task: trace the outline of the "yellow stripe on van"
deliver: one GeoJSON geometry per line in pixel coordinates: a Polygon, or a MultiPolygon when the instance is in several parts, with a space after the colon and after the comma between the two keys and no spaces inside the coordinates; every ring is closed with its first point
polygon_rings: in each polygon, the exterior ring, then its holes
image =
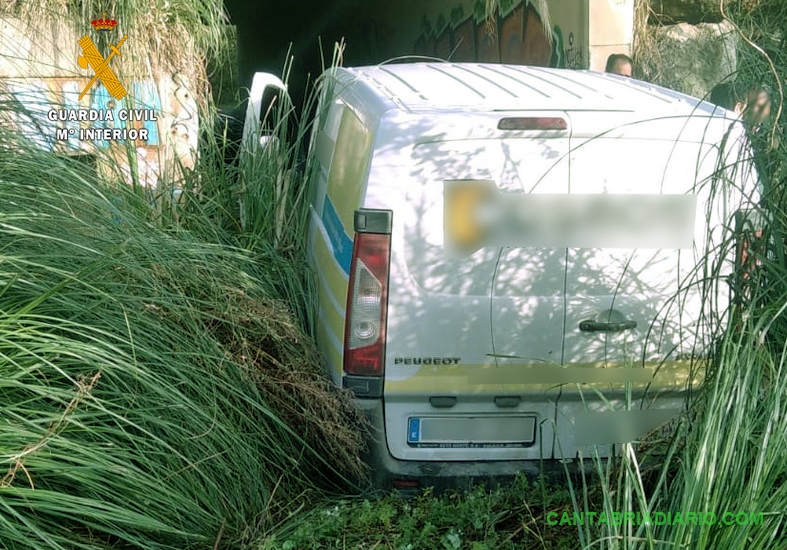
{"type": "Polygon", "coordinates": [[[552,366],[532,366],[456,365],[424,366],[414,375],[405,379],[386,378],[386,393],[417,394],[456,393],[485,394],[497,391],[505,392],[542,393],[551,387],[562,386],[569,389],[576,383],[587,389],[594,388],[602,389],[619,388],[626,381],[630,381],[633,390],[643,389],[649,385],[650,391],[677,390],[685,388],[693,367],[693,386],[697,387],[703,379],[704,370],[696,362],[693,366],[689,361],[670,361],[672,362],[646,364],[645,368],[609,367],[594,363],[572,365],[568,367],[552,366]],[[586,377],[579,371],[590,368],[586,377]],[[597,381],[601,374],[603,381],[597,381]]]}
{"type": "Polygon", "coordinates": [[[325,318],[321,321],[330,329],[334,336],[339,342],[343,342],[344,323],[341,311],[337,311],[335,304],[330,299],[326,292],[321,292],[319,298],[321,315],[325,318]]]}
{"type": "Polygon", "coordinates": [[[318,320],[316,330],[316,338],[319,348],[324,354],[334,378],[336,381],[341,376],[343,369],[343,364],[341,351],[337,349],[328,332],[327,324],[318,320]]]}
{"type": "MultiPolygon", "coordinates": [[[[680,361],[675,360],[662,363],[650,363],[645,366],[656,373],[649,385],[649,391],[655,392],[664,391],[674,391],[686,388],[691,377],[691,387],[695,389],[699,387],[704,380],[708,362],[697,361],[693,363],[684,360],[680,361]]],[[[592,383],[586,383],[581,386],[585,389],[596,388],[600,389],[610,388],[610,384],[592,383]]],[[[647,384],[639,384],[632,385],[633,388],[644,388],[647,384]]],[[[618,367],[618,369],[633,370],[626,367],[618,367]]],[[[600,365],[595,368],[606,368],[600,365]]],[[[618,383],[615,387],[622,387],[618,383]]],[[[569,391],[572,386],[568,386],[569,391]]],[[[595,365],[586,365],[591,367],[595,365]]]]}
{"type": "Polygon", "coordinates": [[[331,297],[340,305],[346,304],[348,279],[337,263],[322,234],[318,232],[313,241],[313,252],[316,265],[320,266],[317,278],[320,318],[317,322],[316,333],[319,348],[323,350],[332,369],[338,376],[342,369],[342,358],[340,350],[336,350],[336,341],[342,346],[344,335],[344,327],[343,312],[338,310],[331,297]]]}
{"type": "Polygon", "coordinates": [[[336,307],[325,293],[329,292],[340,306],[344,308],[347,300],[348,284],[348,278],[337,263],[326,242],[319,232],[314,240],[313,251],[316,262],[320,269],[317,282],[320,288],[319,292],[321,304],[325,301],[325,311],[332,311],[337,313],[330,320],[330,327],[341,342],[343,336],[344,324],[341,316],[342,312],[337,312],[336,307]]]}

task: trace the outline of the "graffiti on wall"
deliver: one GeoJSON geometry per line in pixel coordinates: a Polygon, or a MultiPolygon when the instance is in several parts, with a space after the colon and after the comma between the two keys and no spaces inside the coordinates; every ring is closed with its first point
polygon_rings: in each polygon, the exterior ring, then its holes
{"type": "Polygon", "coordinates": [[[134,82],[127,96],[119,100],[113,99],[103,86],[97,86],[80,100],[79,95],[89,79],[83,78],[52,77],[48,78],[0,78],[0,95],[14,108],[6,109],[7,123],[41,149],[65,155],[96,155],[100,150],[107,151],[130,183],[134,181],[146,187],[154,187],[168,167],[176,163],[185,168],[193,168],[196,157],[198,130],[197,105],[182,83],[174,79],[134,82]],[[145,131],[146,140],[136,139],[108,141],[94,137],[93,130],[121,128],[145,131]],[[151,116],[133,120],[123,120],[119,113],[130,110],[153,113],[151,116]],[[132,177],[127,145],[131,145],[136,152],[137,177],[132,177]],[[65,115],[79,112],[100,115],[98,119],[74,120],[65,115]]]}
{"type": "Polygon", "coordinates": [[[565,58],[566,68],[575,69],[579,69],[584,68],[584,54],[582,46],[575,43],[574,34],[570,31],[568,38],[567,45],[565,49],[565,58]]]}
{"type": "Polygon", "coordinates": [[[553,53],[553,47],[543,28],[539,14],[526,0],[502,1],[497,17],[487,18],[484,1],[477,2],[473,13],[465,13],[462,4],[453,9],[447,17],[441,13],[433,24],[424,17],[421,33],[414,46],[415,54],[461,62],[497,62],[543,66],[549,66],[553,53]]]}

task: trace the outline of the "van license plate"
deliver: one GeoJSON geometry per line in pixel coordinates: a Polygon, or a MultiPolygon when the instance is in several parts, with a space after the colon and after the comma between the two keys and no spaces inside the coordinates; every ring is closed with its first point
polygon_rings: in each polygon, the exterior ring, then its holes
{"type": "Polygon", "coordinates": [[[479,416],[475,417],[412,417],[408,419],[407,443],[410,447],[423,448],[495,448],[528,447],[535,443],[535,432],[536,418],[532,416],[479,416]]]}

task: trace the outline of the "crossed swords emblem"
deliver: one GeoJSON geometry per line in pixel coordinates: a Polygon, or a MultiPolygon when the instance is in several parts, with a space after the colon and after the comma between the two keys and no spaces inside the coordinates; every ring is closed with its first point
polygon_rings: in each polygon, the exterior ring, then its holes
{"type": "Polygon", "coordinates": [[[89,36],[87,34],[78,41],[84,55],[78,57],[78,64],[84,69],[91,67],[95,73],[95,75],[84,89],[78,99],[81,100],[98,78],[99,78],[110,94],[117,100],[122,99],[127,93],[125,89],[116,76],[109,65],[110,60],[117,54],[122,57],[119,49],[127,38],[126,34],[116,45],[108,45],[112,51],[106,59],[100,54],[95,44],[89,36]]]}

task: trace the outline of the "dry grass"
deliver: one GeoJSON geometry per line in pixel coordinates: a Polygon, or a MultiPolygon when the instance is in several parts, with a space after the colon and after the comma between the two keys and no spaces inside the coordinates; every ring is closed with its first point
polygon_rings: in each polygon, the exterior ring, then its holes
{"type": "Polygon", "coordinates": [[[226,309],[213,312],[214,318],[208,330],[215,335],[233,361],[247,372],[260,388],[269,405],[294,432],[300,434],[311,448],[315,449],[332,464],[344,464],[349,476],[361,479],[367,472],[367,467],[359,458],[365,447],[369,430],[368,422],[354,403],[350,392],[336,387],[328,377],[313,341],[305,335],[296,322],[289,305],[283,301],[266,298],[253,298],[240,291],[233,291],[226,301],[226,309]]]}
{"type": "MultiPolygon", "coordinates": [[[[0,16],[12,20],[24,36],[38,36],[60,38],[67,44],[78,39],[79,33],[91,31],[89,22],[104,15],[118,21],[116,29],[105,36],[98,36],[97,45],[102,53],[108,53],[106,42],[115,43],[127,34],[129,40],[123,44],[123,62],[114,69],[124,78],[139,80],[178,74],[187,81],[202,108],[210,92],[206,69],[207,63],[220,68],[232,59],[234,43],[228,25],[229,21],[222,0],[119,0],[109,4],[96,0],[38,0],[32,3],[15,0],[0,0],[0,16]]],[[[57,67],[58,71],[78,71],[75,60],[73,66],[57,67]]],[[[71,60],[70,52],[65,52],[64,60],[71,60]]]]}

